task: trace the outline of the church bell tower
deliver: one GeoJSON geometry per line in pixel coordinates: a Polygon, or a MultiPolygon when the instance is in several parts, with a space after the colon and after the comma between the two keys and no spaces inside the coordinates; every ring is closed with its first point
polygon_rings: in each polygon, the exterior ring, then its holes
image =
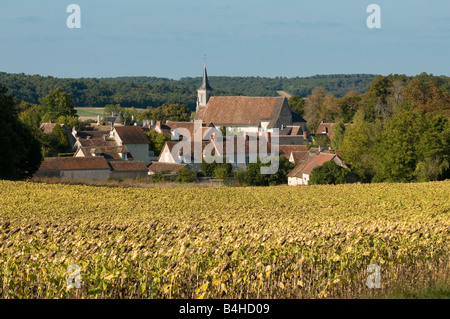
{"type": "Polygon", "coordinates": [[[202,84],[198,89],[197,108],[197,112],[200,106],[206,106],[208,102],[211,95],[212,89],[209,84],[207,74],[206,68],[206,64],[204,65],[203,78],[202,84]]]}

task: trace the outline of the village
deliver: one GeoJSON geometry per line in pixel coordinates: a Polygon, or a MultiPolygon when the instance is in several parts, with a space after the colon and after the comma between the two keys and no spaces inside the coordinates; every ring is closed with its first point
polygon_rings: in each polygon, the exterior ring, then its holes
{"type": "Polygon", "coordinates": [[[340,167],[350,170],[341,158],[342,154],[330,147],[326,149],[320,146],[312,147],[315,138],[319,136],[332,140],[334,123],[321,123],[314,135],[308,131],[306,121],[292,110],[288,104],[288,93],[279,91],[280,97],[218,96],[214,96],[212,88],[209,83],[206,66],[204,66],[202,83],[198,90],[196,114],[192,122],[156,121],[150,120],[139,123],[133,120],[133,125],[126,125],[122,114],[112,114],[108,117],[97,116],[97,122],[85,125],[83,132],[68,128],[65,124],[41,123],[40,131],[50,134],[56,125],[60,125],[68,137],[73,156],[65,157],[54,153],[44,159],[35,177],[59,178],[65,180],[147,179],[153,176],[175,176],[181,169],[187,169],[194,173],[200,171],[201,163],[213,157],[219,162],[223,157],[225,162],[230,163],[233,171],[245,170],[250,163],[254,163],[261,157],[262,151],[261,146],[263,141],[272,156],[284,156],[294,167],[287,175],[288,186],[307,185],[313,170],[327,162],[334,162],[340,167]],[[166,141],[159,156],[149,147],[150,142],[146,134],[151,130],[170,135],[172,141],[166,141]]]}

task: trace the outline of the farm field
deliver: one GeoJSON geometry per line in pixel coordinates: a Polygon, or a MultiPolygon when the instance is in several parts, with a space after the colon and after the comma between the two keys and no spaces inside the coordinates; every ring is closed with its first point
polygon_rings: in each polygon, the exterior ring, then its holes
{"type": "Polygon", "coordinates": [[[104,108],[97,108],[83,107],[79,107],[74,109],[77,111],[77,115],[81,117],[97,117],[97,115],[103,116],[104,108]]]}
{"type": "MultiPolygon", "coordinates": [[[[76,107],[75,110],[77,111],[77,115],[80,117],[97,117],[97,115],[103,116],[104,114],[104,108],[100,107],[76,107]]],[[[139,111],[143,111],[146,109],[136,109],[139,111]]]]}
{"type": "Polygon", "coordinates": [[[0,298],[364,298],[388,293],[399,288],[410,289],[436,284],[449,286],[450,181],[412,184],[381,184],[293,187],[242,188],[236,187],[202,188],[124,188],[0,181],[0,298]],[[380,267],[380,289],[367,289],[367,267],[373,263],[380,267]],[[67,289],[68,265],[76,265],[80,268],[81,288],[67,289]]]}

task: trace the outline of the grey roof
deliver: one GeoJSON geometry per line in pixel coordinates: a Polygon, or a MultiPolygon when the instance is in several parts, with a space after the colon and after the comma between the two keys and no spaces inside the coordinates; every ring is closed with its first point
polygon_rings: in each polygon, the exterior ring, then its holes
{"type": "Polygon", "coordinates": [[[121,113],[119,113],[119,114],[116,118],[114,122],[114,123],[119,124],[124,124],[124,119],[121,113]]]}
{"type": "Polygon", "coordinates": [[[209,84],[207,75],[206,66],[205,64],[204,68],[203,77],[202,85],[198,88],[201,89],[212,90],[212,89],[209,84]]]}

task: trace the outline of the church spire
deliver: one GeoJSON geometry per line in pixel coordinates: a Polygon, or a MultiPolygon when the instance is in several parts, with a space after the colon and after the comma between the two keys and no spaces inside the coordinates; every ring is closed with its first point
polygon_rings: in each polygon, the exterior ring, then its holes
{"type": "Polygon", "coordinates": [[[204,68],[202,85],[198,88],[197,108],[197,112],[200,106],[207,106],[207,104],[211,95],[212,88],[210,86],[208,80],[206,68],[206,64],[205,62],[204,68]]]}
{"type": "Polygon", "coordinates": [[[207,75],[206,64],[204,64],[203,79],[201,87],[198,89],[208,90],[212,90],[212,89],[209,84],[207,75]]]}

